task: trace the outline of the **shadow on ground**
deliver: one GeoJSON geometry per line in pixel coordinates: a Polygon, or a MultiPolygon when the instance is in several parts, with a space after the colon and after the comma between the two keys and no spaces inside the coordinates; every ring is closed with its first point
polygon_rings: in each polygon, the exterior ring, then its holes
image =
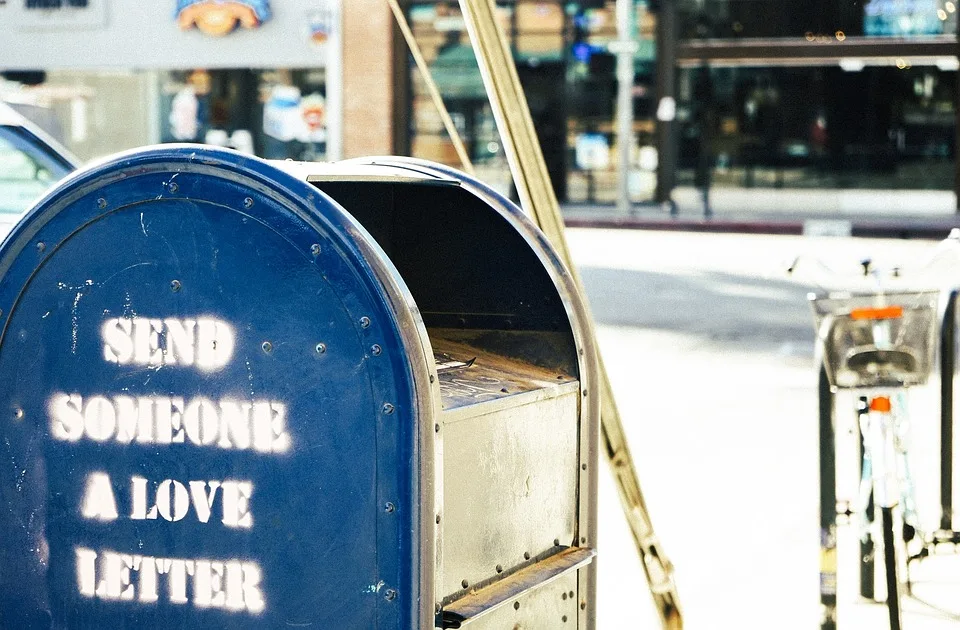
{"type": "Polygon", "coordinates": [[[715,349],[745,352],[763,352],[778,351],[797,356],[812,357],[814,344],[813,324],[806,288],[791,282],[718,272],[683,274],[590,267],[582,267],[580,271],[595,319],[600,325],[633,327],[666,331],[697,337],[715,349]]]}

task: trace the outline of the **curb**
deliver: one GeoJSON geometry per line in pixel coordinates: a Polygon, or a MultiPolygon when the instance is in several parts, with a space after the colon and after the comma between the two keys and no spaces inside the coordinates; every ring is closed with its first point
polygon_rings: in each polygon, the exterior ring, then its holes
{"type": "Polygon", "coordinates": [[[820,219],[774,221],[769,220],[703,219],[648,219],[633,217],[603,217],[589,218],[581,217],[564,217],[567,228],[636,229],[662,231],[683,231],[709,233],[726,233],[825,236],[849,236],[867,238],[924,239],[940,240],[946,238],[952,228],[960,226],[960,217],[937,220],[878,220],[820,219]]]}

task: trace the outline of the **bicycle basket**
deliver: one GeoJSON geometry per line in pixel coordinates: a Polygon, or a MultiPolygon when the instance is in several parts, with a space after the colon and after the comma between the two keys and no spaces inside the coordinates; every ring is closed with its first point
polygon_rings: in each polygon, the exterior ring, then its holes
{"type": "Polygon", "coordinates": [[[924,384],[929,376],[933,364],[939,291],[920,291],[877,294],[834,293],[814,296],[811,300],[816,321],[818,342],[823,345],[823,357],[829,381],[836,388],[893,387],[924,384]]]}

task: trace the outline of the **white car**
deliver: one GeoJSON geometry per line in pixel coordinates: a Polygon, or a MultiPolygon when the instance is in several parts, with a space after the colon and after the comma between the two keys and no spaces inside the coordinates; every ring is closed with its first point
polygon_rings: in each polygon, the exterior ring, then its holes
{"type": "Polygon", "coordinates": [[[47,189],[78,166],[80,162],[58,143],[36,126],[5,104],[0,103],[0,239],[5,234],[47,189]]]}

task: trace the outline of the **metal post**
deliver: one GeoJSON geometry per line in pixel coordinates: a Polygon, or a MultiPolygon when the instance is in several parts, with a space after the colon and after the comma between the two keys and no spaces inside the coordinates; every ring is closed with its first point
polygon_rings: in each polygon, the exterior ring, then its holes
{"type": "Polygon", "coordinates": [[[637,49],[637,43],[633,38],[633,28],[632,11],[634,7],[634,0],[617,0],[616,9],[618,40],[614,49],[617,54],[617,80],[618,84],[617,103],[618,183],[617,207],[620,214],[629,214],[631,207],[629,191],[629,178],[633,140],[633,114],[632,91],[634,79],[634,54],[637,49]]]}
{"type": "Polygon", "coordinates": [[[820,574],[821,630],[836,630],[837,580],[836,520],[836,499],[835,436],[833,424],[834,410],[834,395],[828,379],[825,365],[821,360],[818,380],[820,499],[820,541],[821,551],[820,574]]]}
{"type": "MultiPolygon", "coordinates": [[[[865,536],[860,537],[860,597],[873,600],[875,596],[875,545],[872,534],[869,530],[865,536]]],[[[862,477],[865,449],[863,433],[858,430],[860,437],[859,441],[858,476],[858,481],[862,481],[862,477]]],[[[865,508],[866,514],[862,517],[873,523],[875,509],[872,490],[865,508]]],[[[863,415],[869,413],[868,397],[862,396],[858,400],[858,421],[862,419],[863,415]]],[[[859,515],[851,515],[851,518],[857,518],[859,515]]]]}
{"type": "MultiPolygon", "coordinates": [[[[955,160],[954,187],[956,208],[955,212],[960,214],[960,160],[955,160]]],[[[955,106],[955,124],[954,151],[960,150],[960,107],[955,106]]],[[[960,81],[957,81],[954,97],[956,103],[960,103],[960,81]]],[[[960,29],[957,30],[957,43],[960,43],[960,29]]],[[[958,62],[960,62],[960,54],[957,55],[958,62]]]]}
{"type": "Polygon", "coordinates": [[[325,160],[330,161],[338,161],[344,158],[343,142],[344,120],[343,95],[344,91],[343,70],[343,53],[344,45],[342,4],[339,0],[329,2],[327,6],[332,20],[332,26],[329,39],[325,46],[326,94],[327,147],[325,160]]]}
{"type": "Polygon", "coordinates": [[[676,0],[660,0],[657,18],[656,51],[657,58],[656,63],[657,130],[656,135],[658,154],[656,200],[659,204],[669,206],[671,214],[676,214],[676,204],[671,198],[676,179],[677,151],[674,135],[676,108],[676,69],[675,65],[677,50],[676,0]]]}
{"type": "Polygon", "coordinates": [[[952,531],[953,426],[953,391],[956,366],[956,302],[960,290],[954,289],[949,293],[941,322],[940,341],[940,353],[941,363],[940,367],[941,463],[940,493],[941,497],[941,517],[940,530],[952,531]]]}

